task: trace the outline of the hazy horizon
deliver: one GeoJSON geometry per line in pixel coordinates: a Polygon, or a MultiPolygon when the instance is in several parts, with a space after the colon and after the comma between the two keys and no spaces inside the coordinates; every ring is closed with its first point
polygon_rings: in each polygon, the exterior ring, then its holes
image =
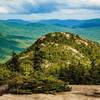
{"type": "Polygon", "coordinates": [[[100,19],[100,18],[93,18],[81,19],[56,19],[58,18],[54,19],[48,19],[50,18],[46,19],[32,19],[34,20],[28,19],[24,19],[16,18],[18,19],[13,18],[9,18],[7,19],[0,19],[1,20],[5,20],[3,21],[10,20],[16,20],[29,21],[35,21],[48,20],[81,20],[79,21],[84,20],[91,20],[100,19]]]}

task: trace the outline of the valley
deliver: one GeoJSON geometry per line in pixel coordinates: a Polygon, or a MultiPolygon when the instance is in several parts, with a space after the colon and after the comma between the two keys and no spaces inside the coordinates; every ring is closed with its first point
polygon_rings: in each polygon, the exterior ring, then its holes
{"type": "MultiPolygon", "coordinates": [[[[1,20],[0,23],[0,62],[3,63],[7,61],[7,60],[11,58],[12,52],[13,51],[17,52],[15,53],[20,53],[20,52],[25,50],[27,47],[31,46],[33,42],[34,42],[40,37],[48,33],[53,32],[70,32],[74,34],[78,34],[82,37],[90,40],[95,41],[100,43],[100,27],[97,23],[97,27],[96,25],[91,27],[92,26],[84,27],[79,27],[79,22],[82,23],[83,25],[83,22],[77,21],[63,21],[64,22],[57,20],[46,21],[32,22],[20,20],[4,20],[6,21],[1,20]],[[64,24],[65,25],[60,25],[61,23],[64,24]],[[68,27],[68,23],[69,25],[70,27],[68,27]],[[71,23],[72,26],[70,26],[71,23]]],[[[85,23],[88,22],[87,20],[85,23]]],[[[90,19],[89,22],[91,22],[90,19]]],[[[90,23],[89,25],[91,25],[90,23]]],[[[92,22],[93,24],[93,21],[92,22]]]]}

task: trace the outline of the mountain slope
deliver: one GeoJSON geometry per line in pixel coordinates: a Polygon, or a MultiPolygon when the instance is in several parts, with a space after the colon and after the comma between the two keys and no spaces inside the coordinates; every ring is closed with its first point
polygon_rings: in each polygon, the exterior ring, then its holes
{"type": "Polygon", "coordinates": [[[92,42],[88,40],[85,40],[79,37],[78,35],[74,36],[73,34],[62,32],[58,32],[54,33],[51,33],[42,37],[35,42],[24,54],[23,52],[20,58],[22,60],[28,60],[29,58],[29,60],[34,56],[35,58],[36,54],[35,56],[34,52],[38,54],[39,53],[40,53],[40,57],[43,53],[43,57],[42,62],[40,66],[42,66],[42,65],[46,67],[50,68],[54,66],[58,67],[59,65],[59,67],[63,66],[67,66],[73,62],[77,63],[79,62],[85,66],[87,67],[90,66],[91,62],[91,56],[95,58],[98,65],[100,62],[100,53],[99,48],[100,50],[100,45],[98,43],[92,42]]]}
{"type": "Polygon", "coordinates": [[[66,32],[57,32],[53,33],[50,33],[40,38],[29,48],[24,52],[18,55],[18,60],[19,58],[20,65],[24,71],[24,75],[30,75],[31,72],[32,74],[32,69],[36,70],[34,71],[38,71],[40,70],[47,74],[48,75],[53,75],[53,76],[70,83],[73,84],[100,84],[100,48],[100,44],[98,43],[83,39],[77,35],[74,35],[70,33],[66,32]],[[95,73],[95,77],[94,75],[95,73]]]}
{"type": "Polygon", "coordinates": [[[83,39],[77,35],[74,35],[70,33],[66,32],[53,32],[55,33],[50,33],[41,37],[31,46],[26,50],[18,55],[17,54],[13,52],[12,58],[7,62],[4,64],[0,65],[0,84],[6,84],[8,85],[8,89],[10,93],[39,93],[37,92],[44,93],[52,93],[71,90],[71,89],[68,85],[68,83],[73,84],[100,84],[100,44],[96,42],[88,41],[90,40],[83,39]]]}

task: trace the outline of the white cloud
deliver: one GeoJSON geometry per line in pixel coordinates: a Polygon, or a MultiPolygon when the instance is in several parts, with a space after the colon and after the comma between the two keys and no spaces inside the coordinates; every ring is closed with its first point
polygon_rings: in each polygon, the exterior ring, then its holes
{"type": "Polygon", "coordinates": [[[0,13],[9,13],[8,9],[5,7],[0,7],[0,13]]]}
{"type": "Polygon", "coordinates": [[[89,5],[100,6],[100,0],[88,0],[89,1],[86,0],[84,1],[86,2],[87,1],[87,3],[91,4],[89,5]]]}
{"type": "MultiPolygon", "coordinates": [[[[4,6],[8,7],[12,10],[15,10],[14,13],[18,13],[19,11],[19,14],[21,10],[21,14],[23,12],[24,14],[25,10],[23,7],[24,4],[27,3],[25,4],[29,3],[34,6],[38,6],[45,3],[45,4],[48,3],[46,4],[51,3],[56,3],[56,6],[58,4],[60,9],[66,8],[66,10],[69,6],[71,8],[72,7],[77,8],[81,7],[79,8],[84,9],[86,8],[87,10],[89,6],[89,10],[91,8],[92,10],[95,6],[95,8],[100,8],[100,0],[0,0],[0,6],[4,6]]],[[[10,14],[10,11],[9,12],[10,14]]],[[[11,12],[12,14],[12,11],[11,12]]]]}
{"type": "MultiPolygon", "coordinates": [[[[70,19],[77,18],[75,19],[80,18],[78,19],[85,18],[83,19],[88,18],[93,18],[100,17],[100,0],[0,0],[0,13],[5,14],[9,14],[10,17],[15,18],[20,18],[25,19],[23,18],[28,19],[26,18],[35,19],[52,18],[52,19],[55,18],[66,18],[70,19]],[[41,11],[42,8],[45,11],[41,11]],[[49,9],[50,6],[52,9],[49,9]],[[53,8],[52,5],[53,3],[54,5],[53,4],[53,8]],[[54,7],[54,6],[58,6],[56,7],[54,7]]],[[[0,15],[1,19],[3,17],[1,16],[6,16],[4,15],[0,15]]]]}

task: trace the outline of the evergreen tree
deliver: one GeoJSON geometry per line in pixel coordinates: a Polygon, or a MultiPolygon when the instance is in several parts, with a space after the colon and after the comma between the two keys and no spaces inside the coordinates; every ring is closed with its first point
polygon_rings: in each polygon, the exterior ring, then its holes
{"type": "Polygon", "coordinates": [[[91,58],[91,67],[90,71],[91,83],[94,84],[100,84],[100,67],[97,63],[96,65],[96,59],[92,57],[91,58]]]}
{"type": "Polygon", "coordinates": [[[12,58],[10,66],[11,67],[13,71],[20,71],[20,62],[19,62],[17,54],[13,51],[12,54],[12,58]]]}
{"type": "Polygon", "coordinates": [[[35,52],[33,62],[33,66],[35,70],[41,70],[42,72],[42,68],[43,69],[41,65],[42,65],[43,61],[43,60],[45,57],[45,53],[41,50],[39,46],[36,46],[35,48],[35,52]]]}

